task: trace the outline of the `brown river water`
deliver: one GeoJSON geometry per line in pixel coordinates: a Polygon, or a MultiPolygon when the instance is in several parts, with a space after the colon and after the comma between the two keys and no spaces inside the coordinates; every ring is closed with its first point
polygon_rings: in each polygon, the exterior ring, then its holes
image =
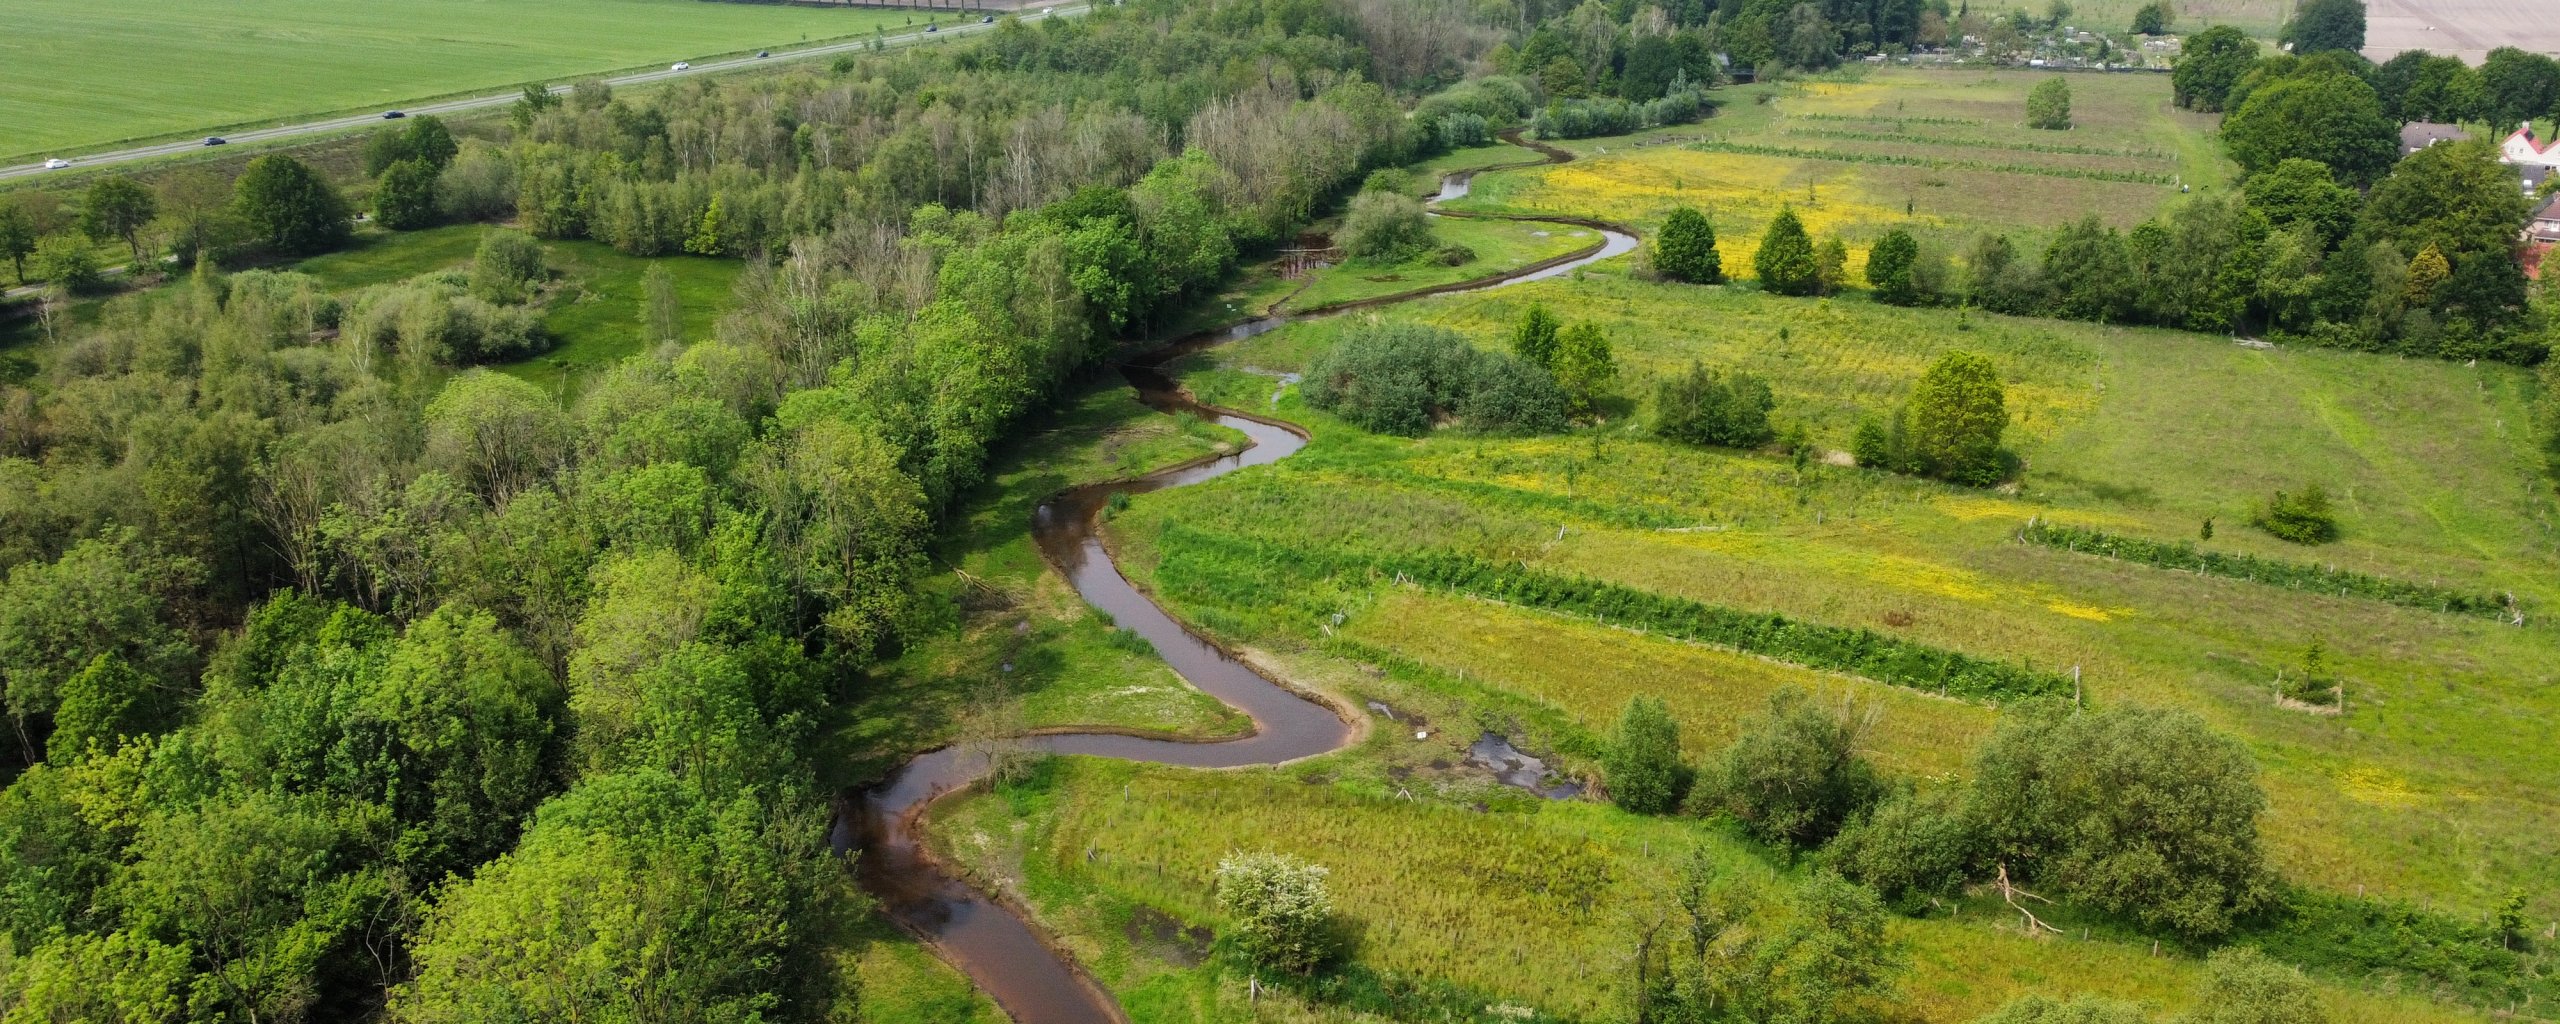
{"type": "MultiPolygon", "coordinates": [[[[1037,754],[1078,754],[1197,768],[1224,768],[1279,764],[1340,749],[1357,735],[1342,711],[1278,684],[1173,619],[1120,575],[1099,535],[1100,512],[1112,493],[1135,495],[1189,485],[1285,458],[1306,445],[1305,435],[1289,425],[1196,403],[1162,369],[1189,352],[1276,329],[1297,318],[1548,278],[1634,249],[1633,235],[1599,221],[1512,217],[1597,231],[1602,241],[1572,254],[1490,279],[1347,304],[1287,317],[1266,317],[1180,340],[1121,369],[1143,403],[1164,414],[1187,412],[1246,434],[1250,444],[1239,452],[1137,478],[1074,488],[1037,507],[1034,539],[1049,562],[1087,602],[1148,641],[1183,680],[1251,716],[1256,729],[1248,736],[1211,743],[1102,733],[1041,734],[1006,741],[1012,749],[1037,754]]],[[[876,787],[846,800],[852,814],[836,826],[837,846],[859,846],[858,878],[894,921],[919,936],[987,993],[1018,1024],[1089,1024],[1127,1020],[1115,1000],[1083,970],[1052,947],[1016,909],[954,876],[923,847],[920,820],[938,798],[963,791],[988,775],[992,753],[986,749],[953,746],[918,755],[876,787]]],[[[1465,196],[1472,173],[1448,175],[1436,202],[1465,196]]],[[[1571,158],[1559,150],[1533,146],[1555,163],[1571,158]]]]}

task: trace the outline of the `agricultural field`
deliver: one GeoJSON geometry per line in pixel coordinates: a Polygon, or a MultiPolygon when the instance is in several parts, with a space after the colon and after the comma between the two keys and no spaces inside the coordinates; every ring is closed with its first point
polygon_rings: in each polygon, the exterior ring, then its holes
{"type": "Polygon", "coordinates": [[[570,77],[901,27],[919,12],[786,5],[701,3],[696,0],[573,0],[535,4],[517,0],[404,0],[395,4],[349,4],[315,0],[184,0],[146,5],[81,3],[76,0],[21,0],[10,7],[9,30],[0,39],[0,162],[91,150],[111,143],[403,103],[448,94],[506,89],[518,83],[570,77]]]}
{"type": "Polygon", "coordinates": [[[1672,207],[1697,207],[1715,226],[1728,273],[1747,273],[1759,236],[1781,205],[1793,208],[1816,238],[1838,236],[1849,244],[1853,275],[1872,239],[1897,226],[1956,242],[1981,232],[2006,232],[2029,237],[2092,212],[2119,228],[2139,222],[2176,195],[2181,182],[2197,189],[2223,187],[2230,170],[2210,132],[2213,118],[2173,108],[2166,75],[2069,75],[2075,128],[2057,133],[2024,126],[2026,91],[2049,74],[2012,69],[1976,72],[1876,69],[1721,90],[1715,117],[1622,138],[1560,141],[1580,158],[1571,163],[1488,175],[1452,209],[1589,216],[1630,224],[1646,234],[1672,207]]]}

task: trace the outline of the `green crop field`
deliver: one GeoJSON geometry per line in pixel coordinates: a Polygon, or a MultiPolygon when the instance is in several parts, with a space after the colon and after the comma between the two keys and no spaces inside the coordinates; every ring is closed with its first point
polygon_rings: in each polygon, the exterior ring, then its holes
{"type": "Polygon", "coordinates": [[[353,4],[314,0],[179,0],[145,5],[19,0],[9,6],[7,32],[0,32],[0,160],[87,151],[124,140],[206,131],[297,116],[392,105],[445,94],[505,89],[518,83],[670,63],[690,57],[867,33],[879,26],[902,27],[919,12],[666,0],[394,0],[390,3],[353,4]]]}

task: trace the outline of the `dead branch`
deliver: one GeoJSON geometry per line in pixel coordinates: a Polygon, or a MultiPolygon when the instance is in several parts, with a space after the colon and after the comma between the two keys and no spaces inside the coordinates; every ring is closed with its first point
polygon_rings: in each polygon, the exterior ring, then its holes
{"type": "Polygon", "coordinates": [[[2050,904],[2050,900],[2015,886],[2010,879],[2004,862],[1998,866],[1996,883],[2000,890],[2007,905],[2021,914],[2030,936],[2046,931],[2056,935],[2064,934],[2060,929],[2044,922],[2018,901],[2019,896],[2050,904]]]}

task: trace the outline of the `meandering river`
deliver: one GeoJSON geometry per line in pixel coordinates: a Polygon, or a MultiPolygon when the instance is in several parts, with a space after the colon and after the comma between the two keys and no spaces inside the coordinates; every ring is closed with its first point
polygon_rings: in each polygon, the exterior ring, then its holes
{"type": "MultiPolygon", "coordinates": [[[[1601,242],[1565,256],[1477,281],[1349,303],[1284,317],[1266,317],[1183,339],[1121,368],[1142,402],[1163,414],[1188,413],[1244,433],[1251,443],[1236,453],[1136,478],[1075,488],[1037,507],[1033,529],[1038,548],[1084,599],[1148,641],[1182,679],[1252,717],[1252,734],[1211,743],[1100,733],[1042,734],[1009,740],[1010,749],[1034,753],[1078,754],[1199,768],[1280,764],[1341,749],[1358,734],[1342,710],[1273,681],[1177,622],[1121,575],[1099,536],[1100,512],[1112,493],[1138,494],[1190,485],[1288,457],[1306,445],[1305,435],[1294,426],[1194,402],[1163,369],[1188,352],[1265,332],[1297,319],[1548,278],[1633,250],[1637,240],[1623,229],[1587,220],[1481,214],[1447,214],[1555,223],[1597,232],[1601,242]]],[[[921,819],[938,798],[964,790],[987,776],[994,753],[955,745],[919,755],[876,787],[851,800],[851,818],[838,824],[838,844],[860,846],[859,878],[888,914],[968,975],[1018,1024],[1091,1024],[1126,1020],[1116,1001],[1084,971],[1052,947],[1017,910],[951,874],[923,847],[921,819]]],[[[1474,171],[1447,175],[1435,203],[1466,196],[1474,171]]],[[[1572,157],[1555,148],[1526,144],[1557,164],[1572,157]]]]}

